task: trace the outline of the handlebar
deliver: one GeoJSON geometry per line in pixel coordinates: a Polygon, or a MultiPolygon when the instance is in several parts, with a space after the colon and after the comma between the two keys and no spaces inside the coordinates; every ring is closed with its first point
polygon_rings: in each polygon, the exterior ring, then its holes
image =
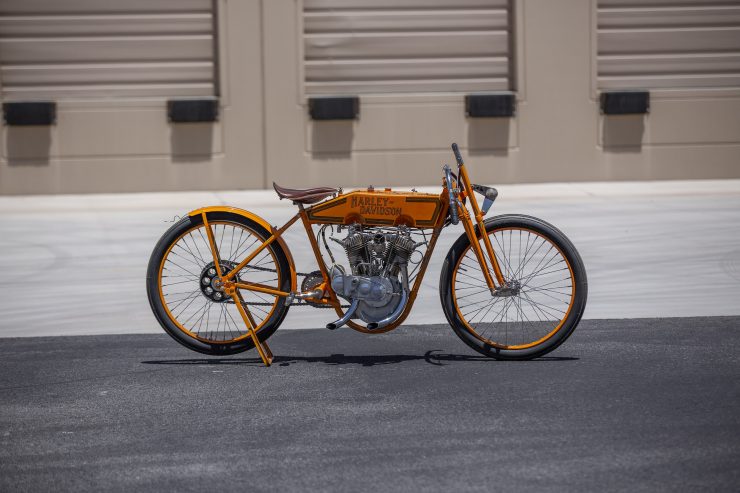
{"type": "MultiPolygon", "coordinates": [[[[457,225],[459,221],[457,206],[457,198],[454,192],[452,185],[452,181],[451,170],[449,166],[445,164],[443,168],[444,169],[446,185],[448,193],[449,205],[450,218],[453,225],[457,225]]],[[[453,149],[456,149],[456,145],[453,143],[453,149]]]]}
{"type": "Polygon", "coordinates": [[[460,152],[457,144],[453,143],[451,146],[457,162],[458,166],[458,167],[463,165],[464,164],[463,159],[460,152]]]}

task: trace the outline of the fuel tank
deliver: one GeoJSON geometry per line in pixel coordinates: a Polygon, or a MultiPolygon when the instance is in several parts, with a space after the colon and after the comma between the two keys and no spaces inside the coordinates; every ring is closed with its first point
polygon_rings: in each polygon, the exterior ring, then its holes
{"type": "Polygon", "coordinates": [[[400,192],[389,189],[378,190],[370,189],[341,194],[334,198],[311,207],[307,211],[310,222],[316,224],[346,224],[358,223],[369,226],[406,225],[410,227],[429,228],[436,226],[443,219],[446,212],[447,204],[445,193],[439,195],[413,192],[400,192]]]}

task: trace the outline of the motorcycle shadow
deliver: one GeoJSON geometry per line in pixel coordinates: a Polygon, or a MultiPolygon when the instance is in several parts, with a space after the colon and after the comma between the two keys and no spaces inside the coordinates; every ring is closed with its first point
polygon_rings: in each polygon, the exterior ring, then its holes
{"type": "MultiPolygon", "coordinates": [[[[273,366],[288,366],[303,363],[321,363],[332,366],[345,365],[356,365],[366,367],[379,365],[396,364],[413,361],[423,361],[428,364],[442,366],[453,363],[472,362],[500,363],[504,362],[483,356],[440,353],[439,350],[431,350],[422,355],[399,354],[393,355],[356,355],[334,354],[327,356],[297,356],[283,355],[275,356],[273,366]]],[[[262,361],[258,358],[201,358],[199,359],[186,359],[142,361],[143,364],[160,365],[239,365],[262,366],[262,361]]],[[[530,362],[544,362],[575,361],[580,358],[572,357],[543,356],[529,361],[530,362]]]]}

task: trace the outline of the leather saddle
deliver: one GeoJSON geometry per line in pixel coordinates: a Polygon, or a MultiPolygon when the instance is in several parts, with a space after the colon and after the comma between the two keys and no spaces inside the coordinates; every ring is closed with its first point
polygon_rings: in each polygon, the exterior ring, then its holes
{"type": "Polygon", "coordinates": [[[339,188],[323,187],[304,189],[293,189],[281,187],[274,182],[273,181],[273,186],[280,199],[287,199],[299,204],[313,204],[339,192],[339,188]]]}

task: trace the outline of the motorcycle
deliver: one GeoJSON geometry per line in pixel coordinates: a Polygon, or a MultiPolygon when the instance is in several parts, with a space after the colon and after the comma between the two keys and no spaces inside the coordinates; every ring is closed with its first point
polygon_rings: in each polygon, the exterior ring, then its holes
{"type": "Polygon", "coordinates": [[[298,212],[278,229],[251,211],[225,206],[212,206],[193,210],[165,232],[153,250],[147,269],[147,294],[153,313],[166,332],[187,348],[210,355],[229,355],[256,348],[264,365],[269,366],[274,358],[266,340],[277,330],[292,305],[334,309],[338,318],[325,326],[333,331],[345,325],[363,333],[383,333],[398,327],[409,315],[442,228],[462,223],[464,231],[450,249],[443,263],[439,284],[440,300],[449,325],[464,343],[485,356],[505,360],[524,360],[539,357],[559,347],[572,333],[581,319],[587,300],[587,271],[575,247],[563,233],[543,220],[524,215],[502,215],[483,220],[499,194],[495,188],[471,183],[457,144],[451,144],[457,163],[457,174],[446,164],[440,194],[369,189],[346,192],[336,188],[289,189],[272,184],[278,196],[296,204],[298,212]],[[319,269],[308,273],[297,273],[291,253],[282,234],[298,220],[302,223],[319,269]],[[340,263],[337,249],[345,253],[340,263]]]}

